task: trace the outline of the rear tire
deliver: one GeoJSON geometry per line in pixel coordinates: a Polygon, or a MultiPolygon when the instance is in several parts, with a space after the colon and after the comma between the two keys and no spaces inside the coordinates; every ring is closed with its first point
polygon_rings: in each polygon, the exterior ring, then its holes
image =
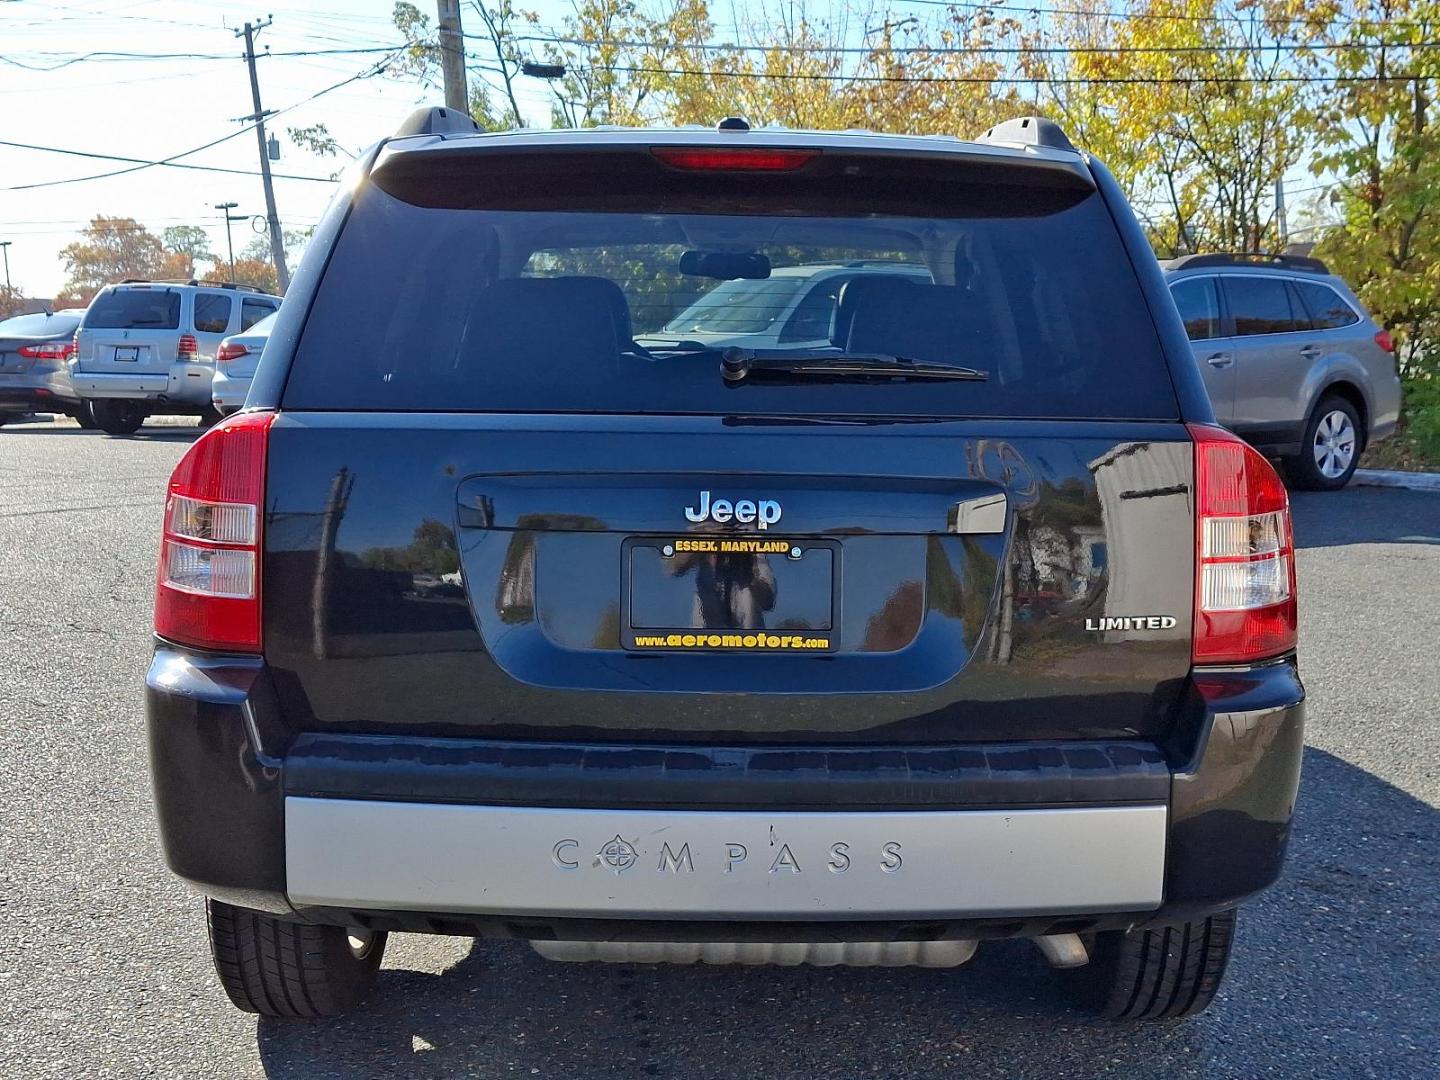
{"type": "Polygon", "coordinates": [[[1073,973],[1082,997],[1105,1018],[1120,1020],[1154,1020],[1187,1017],[1203,1011],[1214,998],[1222,982],[1232,947],[1236,913],[1233,908],[1202,920],[1129,932],[1111,931],[1096,933],[1089,964],[1073,973]]]}
{"type": "Polygon", "coordinates": [[[218,423],[225,415],[221,410],[212,405],[204,410],[200,414],[199,423],[202,428],[208,429],[218,423]]]}
{"type": "Polygon", "coordinates": [[[70,415],[83,430],[95,430],[98,426],[95,421],[88,402],[81,402],[70,415]]]}
{"type": "Polygon", "coordinates": [[[1330,491],[1342,489],[1352,477],[1364,446],[1366,433],[1356,407],[1345,399],[1335,395],[1327,395],[1317,405],[1307,423],[1299,455],[1283,458],[1285,477],[1290,487],[1302,490],[1330,491]]]}
{"type": "Polygon", "coordinates": [[[291,922],[207,898],[207,917],[213,961],[221,982],[233,1005],[242,1010],[272,1017],[307,1018],[339,1015],[359,1003],[373,986],[385,949],[387,934],[373,931],[358,945],[344,927],[291,922]]]}
{"type": "Polygon", "coordinates": [[[138,402],[112,399],[102,399],[91,402],[91,414],[95,424],[107,433],[113,435],[131,435],[140,428],[148,415],[138,402]]]}
{"type": "Polygon", "coordinates": [[[15,414],[4,412],[0,412],[0,427],[3,427],[15,414]]]}

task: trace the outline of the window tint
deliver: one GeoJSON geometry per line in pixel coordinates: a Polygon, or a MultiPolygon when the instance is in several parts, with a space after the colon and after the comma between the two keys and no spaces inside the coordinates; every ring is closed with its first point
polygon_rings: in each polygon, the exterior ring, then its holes
{"type": "Polygon", "coordinates": [[[1283,333],[1310,329],[1308,315],[1298,310],[1291,291],[1282,278],[1237,275],[1224,278],[1226,294],[1235,322],[1236,334],[1240,336],[1283,333]]]}
{"type": "Polygon", "coordinates": [[[1355,324],[1360,321],[1360,317],[1343,297],[1329,286],[1308,282],[1296,282],[1292,285],[1299,293],[1311,317],[1314,329],[1335,329],[1355,324]]]}
{"type": "Polygon", "coordinates": [[[1191,341],[1206,340],[1220,336],[1220,321],[1218,299],[1214,278],[1180,281],[1171,288],[1172,294],[1188,336],[1191,341]]]}
{"type": "Polygon", "coordinates": [[[97,297],[87,311],[82,325],[86,328],[125,329],[179,329],[181,298],[179,292],[132,288],[115,290],[97,297]]]}
{"type": "Polygon", "coordinates": [[[241,303],[240,331],[243,332],[251,328],[260,321],[277,310],[277,306],[268,301],[244,298],[241,303]]]}
{"type": "MultiPolygon", "coordinates": [[[[611,198],[616,185],[589,186],[572,197],[519,184],[503,206],[484,169],[514,170],[504,159],[471,166],[453,191],[419,176],[403,201],[377,182],[358,198],[330,257],[293,360],[284,399],[287,408],[344,410],[566,412],[1175,418],[1179,410],[1145,300],[1109,213],[1094,192],[949,181],[916,193],[888,178],[869,187],[848,177],[830,193],[809,183],[793,192],[737,178],[663,176],[664,198],[629,184],[615,197],[645,203],[645,209],[587,210],[585,200],[611,198]],[[860,274],[836,297],[826,282],[814,311],[837,303],[845,351],[978,367],[988,381],[755,379],[728,386],[719,373],[719,352],[735,344],[784,350],[777,321],[812,277],[854,262],[895,264],[897,272],[860,274]],[[777,273],[762,279],[717,280],[679,270],[688,252],[762,257],[777,273]],[[425,205],[437,189],[460,205],[425,205]],[[930,266],[934,284],[913,270],[930,266]],[[471,208],[478,191],[488,202],[471,208]]],[[[826,331],[787,347],[811,353],[826,331]]]]}
{"type": "Polygon", "coordinates": [[[224,333],[229,325],[232,303],[232,298],[227,295],[211,293],[196,293],[194,303],[194,328],[197,332],[210,333],[224,333]]]}

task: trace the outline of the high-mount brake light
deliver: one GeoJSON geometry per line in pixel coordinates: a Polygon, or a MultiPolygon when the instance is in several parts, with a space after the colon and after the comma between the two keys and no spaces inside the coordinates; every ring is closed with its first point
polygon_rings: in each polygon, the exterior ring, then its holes
{"type": "Polygon", "coordinates": [[[175,643],[217,650],[258,652],[261,646],[260,559],[264,487],[269,429],[275,417],[273,413],[239,413],[222,421],[199,438],[180,461],[170,479],[157,579],[154,625],[156,634],[175,643]]]}
{"type": "Polygon", "coordinates": [[[1296,647],[1297,613],[1293,536],[1287,490],[1272,465],[1255,449],[1225,429],[1193,423],[1188,427],[1194,441],[1197,508],[1196,591],[1192,657],[1196,664],[1243,664],[1278,656],[1296,647]]]}
{"type": "Polygon", "coordinates": [[[194,360],[198,358],[199,354],[198,342],[195,336],[190,334],[182,334],[179,338],[177,348],[177,358],[181,360],[194,360]]]}
{"type": "Polygon", "coordinates": [[[23,346],[18,349],[19,356],[34,359],[64,360],[75,354],[76,347],[73,340],[61,342],[50,342],[29,346],[23,346]]]}
{"type": "Polygon", "coordinates": [[[227,363],[248,355],[249,351],[245,345],[239,343],[223,342],[217,350],[216,359],[217,363],[227,363]]]}
{"type": "Polygon", "coordinates": [[[788,172],[800,169],[818,156],[818,151],[789,149],[753,148],[722,148],[652,147],[652,155],[672,168],[700,171],[737,171],[788,172]]]}

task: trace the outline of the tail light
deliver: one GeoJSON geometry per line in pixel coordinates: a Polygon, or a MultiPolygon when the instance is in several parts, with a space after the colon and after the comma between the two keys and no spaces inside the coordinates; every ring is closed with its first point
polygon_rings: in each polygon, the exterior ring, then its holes
{"type": "Polygon", "coordinates": [[[198,341],[194,335],[188,334],[182,334],[179,338],[177,349],[177,359],[193,361],[198,359],[199,353],[198,341]]]}
{"type": "Polygon", "coordinates": [[[65,360],[74,355],[76,351],[76,346],[74,340],[62,342],[49,342],[37,345],[20,347],[18,351],[20,356],[33,359],[58,360],[65,360]]]}
{"type": "Polygon", "coordinates": [[[674,168],[688,170],[784,172],[798,170],[818,156],[816,151],[788,149],[747,148],[716,149],[673,147],[652,147],[652,154],[662,162],[674,168]]]}
{"type": "Polygon", "coordinates": [[[1197,496],[1197,573],[1192,657],[1196,664],[1251,663],[1294,649],[1297,639],[1297,613],[1292,525],[1286,488],[1271,464],[1251,446],[1222,428],[1193,424],[1188,427],[1194,440],[1197,496]]]}
{"type": "Polygon", "coordinates": [[[170,478],[157,580],[154,623],[156,635],[181,644],[212,649],[259,652],[261,644],[259,564],[268,433],[274,413],[243,413],[227,418],[202,435],[179,462],[170,478]]]}
{"type": "Polygon", "coordinates": [[[219,346],[216,356],[217,363],[224,364],[248,355],[248,350],[245,345],[226,341],[219,346]]]}
{"type": "Polygon", "coordinates": [[[1393,353],[1395,350],[1392,336],[1387,329],[1382,328],[1375,333],[1374,338],[1374,343],[1387,353],[1393,353]]]}

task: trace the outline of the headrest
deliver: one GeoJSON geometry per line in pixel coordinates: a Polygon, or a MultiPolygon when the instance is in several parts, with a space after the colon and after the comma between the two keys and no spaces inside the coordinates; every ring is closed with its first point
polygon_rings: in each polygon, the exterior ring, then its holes
{"type": "Polygon", "coordinates": [[[959,287],[917,283],[897,276],[871,275],[854,279],[842,289],[837,307],[834,344],[851,353],[885,353],[931,362],[974,365],[984,358],[978,354],[985,346],[985,329],[977,311],[974,296],[959,287]]]}

